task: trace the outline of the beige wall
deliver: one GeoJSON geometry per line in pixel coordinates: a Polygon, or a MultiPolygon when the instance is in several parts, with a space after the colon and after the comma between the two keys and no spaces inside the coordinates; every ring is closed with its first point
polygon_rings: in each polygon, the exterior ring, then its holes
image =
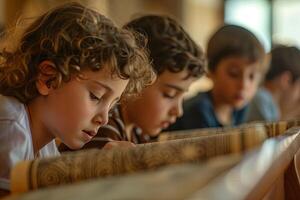
{"type": "Polygon", "coordinates": [[[205,49],[207,41],[210,36],[216,29],[218,27],[223,23],[223,2],[219,0],[185,0],[183,8],[183,24],[187,31],[191,34],[193,39],[205,49]]]}
{"type": "Polygon", "coordinates": [[[166,14],[172,16],[177,19],[181,21],[182,10],[181,8],[182,0],[128,0],[124,1],[120,0],[110,0],[109,5],[109,11],[108,16],[114,20],[117,24],[122,25],[132,19],[143,14],[166,14]]]}
{"type": "Polygon", "coordinates": [[[107,15],[107,4],[108,0],[1,0],[3,6],[2,8],[0,3],[0,9],[2,10],[3,16],[1,20],[3,21],[5,25],[10,26],[14,26],[15,22],[20,18],[26,18],[37,17],[47,10],[59,5],[60,5],[66,2],[79,2],[83,4],[93,8],[99,11],[103,14],[107,15]]]}
{"type": "MultiPolygon", "coordinates": [[[[223,23],[223,0],[1,0],[0,7],[0,22],[2,21],[5,25],[14,27],[15,22],[22,16],[21,19],[35,18],[47,10],[65,2],[74,1],[81,3],[97,10],[110,18],[120,26],[132,19],[143,14],[166,14],[172,16],[180,22],[195,41],[204,49],[205,49],[208,38],[219,25],[223,23]]],[[[192,86],[189,96],[200,90],[208,90],[212,85],[210,81],[206,78],[202,78],[192,86]]],[[[24,26],[32,21],[29,20],[23,20],[24,26]]]]}
{"type": "MultiPolygon", "coordinates": [[[[183,24],[185,28],[191,36],[203,49],[205,52],[207,42],[211,35],[220,25],[224,23],[223,18],[224,20],[223,7],[223,1],[219,0],[185,0],[183,7],[183,24]]],[[[208,91],[212,86],[212,82],[206,77],[201,78],[192,85],[189,92],[186,94],[187,98],[192,96],[196,94],[197,92],[202,91],[208,91]]]]}
{"type": "Polygon", "coordinates": [[[158,14],[167,14],[177,19],[200,45],[205,46],[208,37],[222,21],[223,17],[222,8],[222,0],[0,0],[0,21],[7,25],[13,25],[20,16],[23,18],[32,17],[36,17],[47,10],[60,4],[71,1],[77,1],[97,10],[103,14],[106,15],[115,21],[118,25],[122,25],[136,16],[153,13],[158,14]]]}

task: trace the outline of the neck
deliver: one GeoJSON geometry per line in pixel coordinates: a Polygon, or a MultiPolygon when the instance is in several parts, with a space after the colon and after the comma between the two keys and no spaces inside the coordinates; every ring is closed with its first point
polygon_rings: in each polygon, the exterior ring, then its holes
{"type": "Polygon", "coordinates": [[[279,89],[278,88],[278,84],[276,84],[272,82],[267,82],[264,84],[264,88],[266,88],[271,94],[274,100],[278,105],[280,104],[281,94],[279,89]]]}
{"type": "Polygon", "coordinates": [[[232,122],[232,115],[233,109],[231,105],[223,102],[221,100],[214,92],[213,90],[212,93],[213,106],[215,114],[219,122],[224,125],[230,125],[232,122]]]}
{"type": "Polygon", "coordinates": [[[34,151],[35,156],[41,148],[42,148],[52,140],[55,138],[52,134],[51,135],[44,125],[42,121],[43,110],[41,109],[38,98],[41,98],[39,97],[36,98],[29,103],[27,105],[27,112],[29,117],[29,121],[31,132],[34,151]]]}

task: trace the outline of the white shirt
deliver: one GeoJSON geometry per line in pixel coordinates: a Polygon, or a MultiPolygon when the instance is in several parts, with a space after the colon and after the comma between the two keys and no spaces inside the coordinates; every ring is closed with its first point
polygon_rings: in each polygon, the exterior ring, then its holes
{"type": "MultiPolygon", "coordinates": [[[[21,103],[15,98],[0,95],[0,188],[3,189],[9,190],[9,178],[10,172],[13,166],[18,162],[24,160],[31,160],[35,158],[31,132],[30,128],[29,119],[26,109],[25,105],[21,103]]],[[[38,153],[39,157],[43,157],[58,156],[59,153],[54,140],[43,147],[38,153]]]]}

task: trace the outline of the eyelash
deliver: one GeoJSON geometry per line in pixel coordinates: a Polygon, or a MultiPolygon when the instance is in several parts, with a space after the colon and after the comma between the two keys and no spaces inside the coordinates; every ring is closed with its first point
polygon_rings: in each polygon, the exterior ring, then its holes
{"type": "Polygon", "coordinates": [[[89,92],[89,93],[91,100],[100,101],[100,98],[99,98],[91,92],[89,92]]]}
{"type": "Polygon", "coordinates": [[[177,96],[175,95],[171,96],[171,95],[164,93],[163,92],[163,97],[171,99],[173,99],[177,96]]]}
{"type": "Polygon", "coordinates": [[[229,71],[228,74],[232,77],[238,77],[239,76],[238,72],[233,71],[235,72],[231,71],[229,71]]]}

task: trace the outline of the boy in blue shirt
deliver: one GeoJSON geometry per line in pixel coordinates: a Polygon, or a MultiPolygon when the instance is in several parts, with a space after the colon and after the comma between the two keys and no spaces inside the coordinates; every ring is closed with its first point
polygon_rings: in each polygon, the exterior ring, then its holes
{"type": "Polygon", "coordinates": [[[177,120],[175,124],[167,130],[179,130],[238,125],[244,122],[248,102],[252,99],[256,91],[263,70],[262,64],[265,53],[263,47],[256,37],[248,30],[239,26],[231,25],[225,25],[218,30],[210,39],[208,43],[207,51],[209,76],[213,82],[213,89],[204,93],[200,93],[192,98],[184,102],[183,108],[184,112],[183,116],[177,120]]]}

